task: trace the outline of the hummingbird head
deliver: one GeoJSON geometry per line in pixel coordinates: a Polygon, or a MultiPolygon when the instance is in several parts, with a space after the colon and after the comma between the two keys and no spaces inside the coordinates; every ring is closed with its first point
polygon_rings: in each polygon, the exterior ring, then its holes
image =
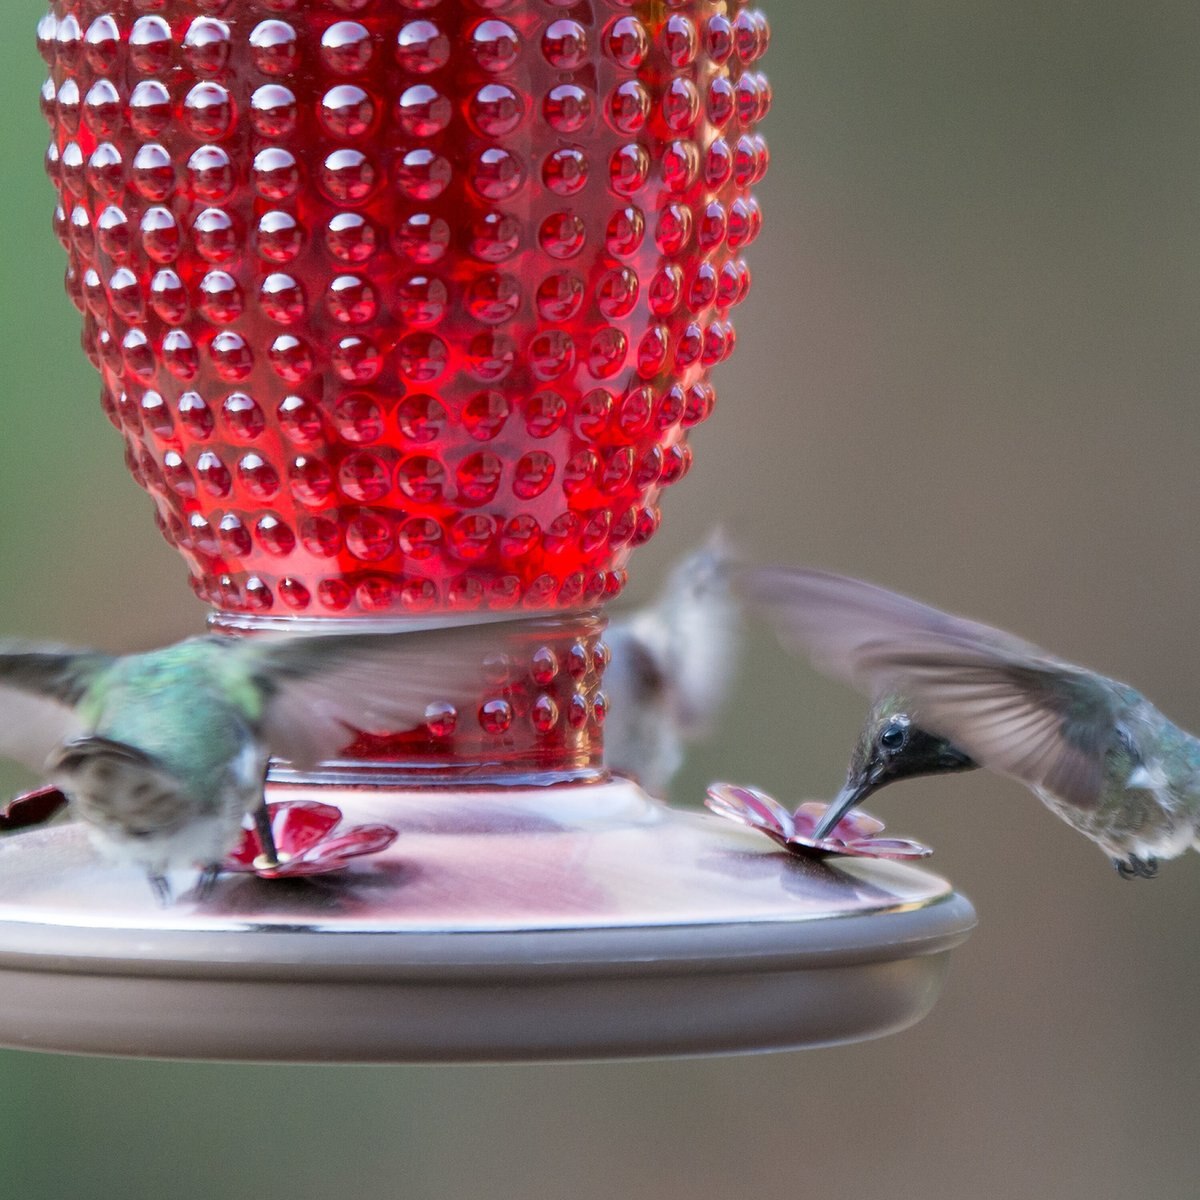
{"type": "Polygon", "coordinates": [[[914,723],[902,698],[891,696],[878,701],[871,709],[851,758],[847,781],[863,789],[862,796],[903,778],[971,769],[978,766],[973,760],[945,739],[927,732],[914,723]]]}
{"type": "Polygon", "coordinates": [[[830,805],[818,825],[814,836],[823,837],[830,833],[845,814],[882,787],[905,778],[973,769],[979,765],[945,739],[926,732],[914,723],[902,698],[888,695],[876,702],[869,713],[851,757],[845,784],[830,805]]]}

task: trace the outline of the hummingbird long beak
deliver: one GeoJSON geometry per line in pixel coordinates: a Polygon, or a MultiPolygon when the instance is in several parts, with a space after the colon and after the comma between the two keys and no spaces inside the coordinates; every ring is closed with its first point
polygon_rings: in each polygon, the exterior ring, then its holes
{"type": "Polygon", "coordinates": [[[853,779],[849,779],[829,805],[815,828],[812,836],[813,840],[819,840],[828,836],[846,814],[875,789],[878,775],[871,773],[853,779]]]}

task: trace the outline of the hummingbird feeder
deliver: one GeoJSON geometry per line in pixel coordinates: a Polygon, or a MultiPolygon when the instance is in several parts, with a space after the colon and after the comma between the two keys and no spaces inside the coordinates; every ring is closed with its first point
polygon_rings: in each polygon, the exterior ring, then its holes
{"type": "Polygon", "coordinates": [[[247,638],[283,631],[391,631],[507,619],[482,667],[487,686],[467,703],[432,694],[419,729],[360,731],[316,773],[275,766],[267,799],[294,808],[290,827],[312,863],[340,866],[336,874],[226,872],[211,891],[159,908],[142,878],[96,859],[77,825],[25,831],[0,842],[0,1042],[30,1048],[172,1057],[307,1061],[530,1060],[716,1053],[830,1044],[901,1029],[926,1013],[974,913],[942,878],[875,858],[799,858],[717,816],[669,808],[603,768],[604,605],[623,591],[630,554],[658,530],[660,493],[689,471],[688,431],[714,408],[710,373],[735,347],[731,315],[750,285],[743,253],[761,227],[754,189],[768,162],[757,126],[772,98],[758,64],[769,39],[764,15],[741,0],[57,0],[39,26],[57,234],[68,254],[67,286],[132,476],[152,496],[161,533],[181,552],[216,633],[247,638]]]}

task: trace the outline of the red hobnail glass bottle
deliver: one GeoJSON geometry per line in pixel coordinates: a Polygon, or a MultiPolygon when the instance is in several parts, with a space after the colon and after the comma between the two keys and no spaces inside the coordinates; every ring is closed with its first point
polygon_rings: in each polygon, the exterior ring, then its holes
{"type": "MultiPolygon", "coordinates": [[[[771,99],[757,63],[768,42],[764,17],[741,0],[55,0],[38,29],[49,71],[42,102],[53,132],[47,166],[59,197],[54,226],[68,254],[67,289],[83,316],[83,346],[102,376],[102,404],[124,439],[129,470],[154,500],[160,530],[187,560],[194,591],[217,609],[216,627],[432,619],[507,611],[520,615],[589,610],[622,590],[629,553],[658,529],[660,490],[688,472],[687,431],[713,410],[710,370],[733,350],[732,311],[750,285],[742,253],[761,225],[753,190],[768,160],[756,127],[771,99]]],[[[481,746],[522,729],[522,753],[570,742],[594,763],[603,711],[597,630],[553,625],[528,653],[550,652],[558,683],[540,683],[532,659],[467,721],[438,718],[394,754],[457,758],[467,723],[481,746]]]]}

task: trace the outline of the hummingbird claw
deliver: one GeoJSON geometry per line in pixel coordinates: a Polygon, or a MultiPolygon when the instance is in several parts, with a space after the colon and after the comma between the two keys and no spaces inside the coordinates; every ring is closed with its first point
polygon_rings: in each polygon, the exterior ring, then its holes
{"type": "Polygon", "coordinates": [[[172,901],[172,889],[169,881],[164,874],[151,871],[148,875],[149,882],[159,903],[163,907],[168,907],[172,901]]]}
{"type": "Polygon", "coordinates": [[[1143,859],[1136,855],[1131,854],[1127,860],[1119,859],[1112,859],[1120,879],[1130,880],[1138,878],[1149,879],[1156,877],[1159,865],[1158,860],[1153,857],[1143,859]]]}
{"type": "Polygon", "coordinates": [[[203,868],[198,878],[195,890],[197,900],[206,901],[211,895],[221,872],[221,865],[213,863],[203,868]]]}

